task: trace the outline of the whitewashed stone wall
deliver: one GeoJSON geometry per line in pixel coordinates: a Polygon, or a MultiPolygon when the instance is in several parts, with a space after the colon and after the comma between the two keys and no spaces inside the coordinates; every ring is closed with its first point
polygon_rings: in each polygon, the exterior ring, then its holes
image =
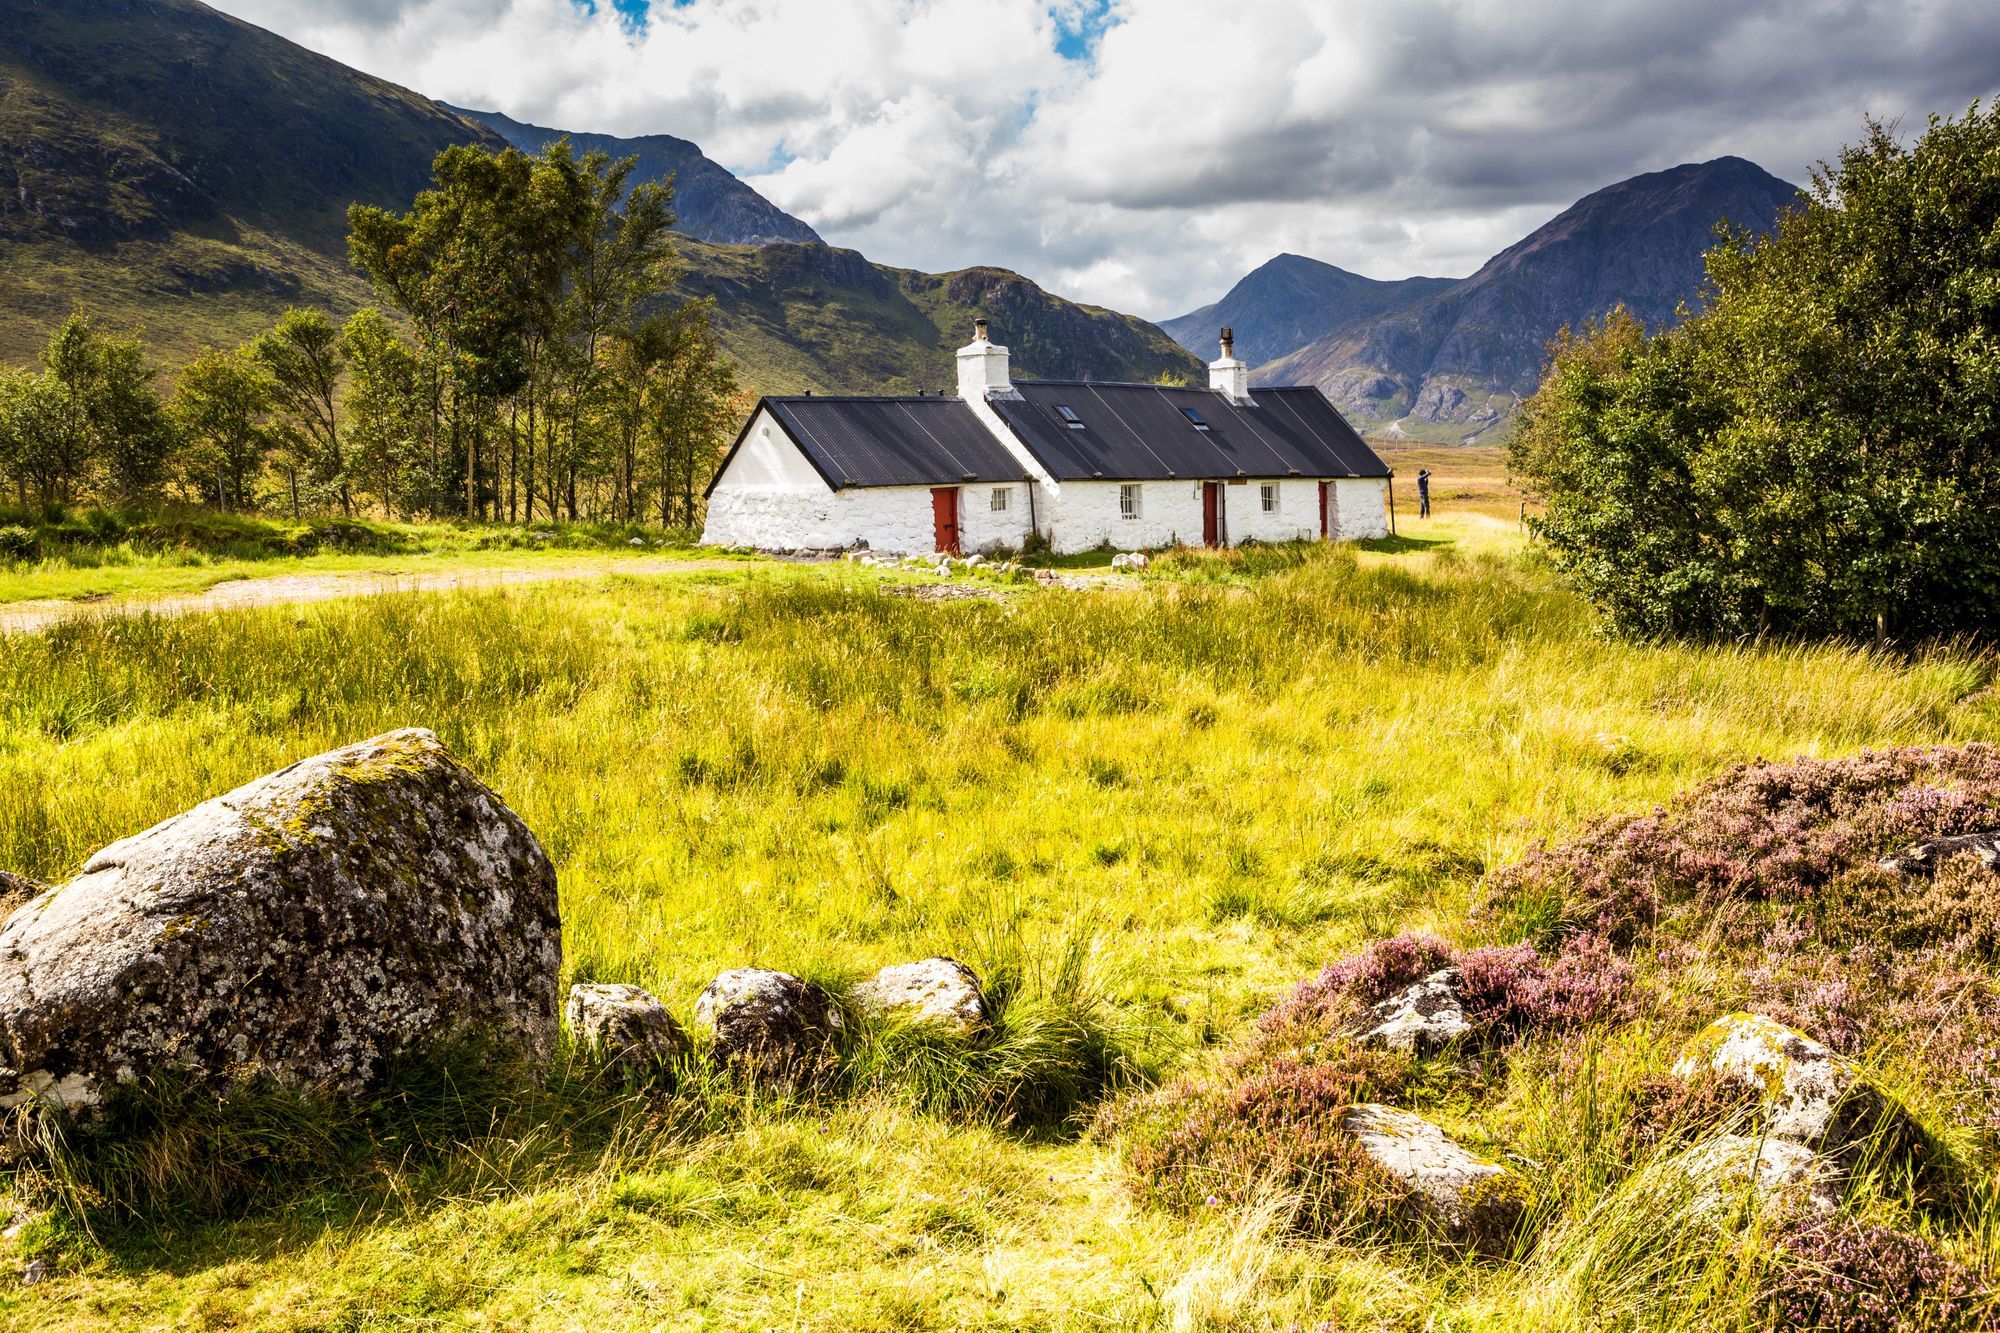
{"type": "Polygon", "coordinates": [[[1388,480],[1383,478],[1352,478],[1335,480],[1329,506],[1330,534],[1340,540],[1356,540],[1386,537],[1389,531],[1387,513],[1388,480]]]}
{"type": "Polygon", "coordinates": [[[1122,550],[1159,547],[1177,542],[1197,546],[1202,540],[1202,511],[1199,484],[1185,481],[1141,481],[1140,515],[1134,520],[1121,516],[1121,482],[1065,481],[1056,489],[1040,522],[1043,532],[1052,532],[1052,547],[1061,554],[1091,550],[1105,543],[1122,550]]]}
{"type": "MultiPolygon", "coordinates": [[[[1019,550],[1030,531],[1029,517],[1031,482],[975,483],[959,487],[960,546],[964,552],[987,551],[1003,546],[1019,550]],[[995,513],[990,506],[995,489],[1005,490],[1009,497],[1007,510],[995,513]]],[[[1038,509],[1043,499],[1038,492],[1033,498],[1038,509]]]]}
{"type": "Polygon", "coordinates": [[[1262,482],[1252,479],[1240,484],[1224,484],[1223,489],[1228,522],[1225,534],[1230,545],[1250,540],[1269,542],[1317,539],[1320,535],[1317,479],[1283,479],[1278,481],[1278,510],[1271,514],[1262,510],[1262,482]]]}

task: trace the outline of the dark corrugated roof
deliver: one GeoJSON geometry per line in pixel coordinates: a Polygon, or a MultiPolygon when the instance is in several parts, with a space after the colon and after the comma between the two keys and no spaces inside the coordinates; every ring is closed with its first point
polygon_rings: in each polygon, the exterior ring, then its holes
{"type": "Polygon", "coordinates": [[[1240,407],[1207,389],[1081,382],[1016,382],[1020,400],[994,399],[993,408],[1056,480],[1257,477],[1388,477],[1389,469],[1318,390],[1309,386],[1252,390],[1254,405],[1240,407]],[[1058,405],[1070,408],[1085,426],[1074,430],[1057,414],[1058,405]],[[1197,429],[1182,412],[1184,408],[1197,412],[1209,429],[1197,429]]]}
{"type": "Polygon", "coordinates": [[[761,406],[769,409],[832,488],[959,484],[971,481],[1026,479],[1025,469],[960,399],[939,397],[802,397],[766,397],[761,406]]]}

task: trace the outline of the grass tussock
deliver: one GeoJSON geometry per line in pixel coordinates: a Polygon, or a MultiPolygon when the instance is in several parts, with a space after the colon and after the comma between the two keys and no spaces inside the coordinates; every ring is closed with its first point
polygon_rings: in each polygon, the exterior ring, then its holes
{"type": "MultiPolygon", "coordinates": [[[[527,820],[559,865],[569,977],[647,985],[680,1016],[722,967],[777,966],[841,990],[885,963],[947,954],[985,977],[1000,1014],[991,1042],[974,1048],[857,1024],[820,1094],[775,1099],[690,1071],[673,1092],[598,1088],[570,1074],[362,1108],[271,1110],[283,1143],[168,1101],[120,1153],[65,1139],[54,1173],[13,1175],[16,1201],[61,1206],[23,1234],[52,1280],[0,1290],[0,1317],[56,1328],[138,1323],[313,1328],[396,1323],[841,1328],[1749,1328],[1767,1307],[1779,1237],[1702,1248],[1661,1239],[1672,1208],[1631,1184],[1742,1109],[1668,1077],[1674,1043],[1712,1009],[1765,997],[1819,1036],[1845,991],[1959,938],[1976,894],[1944,873],[1897,924],[1901,960],[1862,951],[1861,899],[1808,876],[1756,898],[1645,880],[1642,903],[1684,902],[1683,930],[1637,935],[1585,864],[1549,860],[1599,817],[1649,809],[1753,756],[1851,756],[1866,748],[2000,739],[1991,659],[1959,648],[1899,659],[1843,647],[1685,648],[1609,642],[1531,566],[1421,553],[1288,551],[1156,562],[1132,589],[929,603],[893,596],[847,568],[358,601],[217,616],[75,624],[0,641],[0,867],[59,881],[100,845],[301,756],[401,725],[431,726],[527,820]],[[1363,1094],[1421,1109],[1473,1145],[1535,1158],[1536,1242],[1495,1263],[1357,1224],[1367,1185],[1306,1133],[1325,1104],[1363,1094]],[[1368,942],[1402,935],[1482,978],[1481,1039],[1441,1058],[1348,1058],[1328,1025],[1405,966],[1368,942]],[[1497,904],[1483,881],[1510,863],[1554,867],[1512,877],[1497,904]],[[1171,1199],[1133,1193],[1133,1170],[1173,1182],[1171,1199]],[[1808,925],[1828,947],[1764,953],[1808,925]],[[1305,977],[1290,1019],[1258,1024],[1305,977]],[[179,1226],[156,1221],[158,1199],[178,1199],[179,1226]]],[[[1985,962],[1954,953],[1960,988],[1931,998],[1911,971],[1893,1029],[1860,1025],[1843,1047],[1883,1071],[1958,1163],[1944,1209],[1885,1176],[1856,1215],[1927,1242],[1969,1273],[1991,1268],[2000,1221],[1971,1183],[1987,1162],[1972,1053],[1951,1032],[1985,962]]],[[[1972,793],[1966,771],[1911,782],[1972,793]]]]}

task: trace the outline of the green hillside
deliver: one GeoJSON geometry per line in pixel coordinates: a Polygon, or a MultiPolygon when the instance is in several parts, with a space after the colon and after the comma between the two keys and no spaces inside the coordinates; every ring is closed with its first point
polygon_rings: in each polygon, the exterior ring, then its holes
{"type": "Polygon", "coordinates": [[[759,248],[711,246],[687,240],[681,247],[688,269],[681,291],[715,298],[722,345],[746,366],[746,382],[763,392],[945,390],[956,384],[952,351],[970,339],[973,317],[983,314],[992,321],[994,338],[1010,346],[1015,374],[1025,377],[1152,381],[1164,374],[1199,376],[1203,366],[1151,323],[1103,309],[1070,303],[1007,270],[979,267],[939,276],[874,264],[856,252],[818,245],[778,244],[759,248]]]}
{"type": "Polygon", "coordinates": [[[502,142],[423,97],[339,64],[190,0],[0,0],[0,265],[0,359],[29,356],[69,307],[81,303],[126,326],[141,326],[169,358],[251,333],[289,304],[310,303],[346,310],[366,299],[365,285],[344,261],[345,209],[352,201],[404,206],[424,184],[434,154],[452,142],[502,142]]]}
{"type": "MultiPolygon", "coordinates": [[[[367,284],[345,259],[345,208],[356,200],[401,209],[428,183],[431,159],[450,143],[504,141],[432,100],[349,68],[191,0],[0,0],[0,354],[0,361],[28,361],[67,311],[79,304],[144,337],[171,365],[206,344],[232,344],[262,329],[290,304],[318,305],[343,315],[372,299],[367,284]]],[[[1064,302],[1016,275],[986,268],[935,276],[874,266],[857,253],[804,243],[759,249],[710,245],[684,241],[689,273],[679,295],[714,295],[725,348],[741,361],[752,389],[909,389],[950,383],[952,349],[967,340],[973,313],[989,315],[1026,373],[1111,379],[1194,373],[1197,363],[1146,322],[1064,302]]]]}

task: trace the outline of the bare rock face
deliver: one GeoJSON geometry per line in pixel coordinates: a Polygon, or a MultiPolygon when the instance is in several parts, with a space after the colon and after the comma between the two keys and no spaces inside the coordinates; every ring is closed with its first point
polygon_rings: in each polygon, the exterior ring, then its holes
{"type": "Polygon", "coordinates": [[[1374,1006],[1359,1023],[1355,1037],[1362,1045],[1412,1052],[1420,1055],[1433,1053],[1470,1031],[1459,997],[1460,972],[1455,967],[1437,971],[1374,1006]]]}
{"type": "Polygon", "coordinates": [[[1831,1154],[1839,1153],[1903,1115],[1853,1067],[1828,1047],[1769,1018],[1737,1012],[1716,1020],[1696,1038],[1672,1070],[1676,1077],[1691,1079],[1709,1072],[1763,1098],[1766,1136],[1831,1154]]]}
{"type": "Polygon", "coordinates": [[[1830,1210],[1838,1206],[1837,1172],[1832,1163],[1802,1144],[1780,1138],[1725,1135],[1694,1145],[1671,1164],[1693,1190],[1696,1212],[1703,1214],[1719,1212],[1748,1200],[1761,1211],[1782,1214],[1830,1210]]]}
{"type": "Polygon", "coordinates": [[[458,1036],[493,1040],[532,1056],[546,1055],[555,1037],[560,935],[554,870],[527,826],[424,730],[404,730],[310,758],[104,848],[73,880],[14,913],[0,933],[0,1107],[39,1097],[72,1106],[93,1106],[119,1085],[167,1068],[226,1078],[255,1075],[346,1094],[368,1086],[391,1058],[458,1036]]]}
{"type": "Polygon", "coordinates": [[[785,972],[750,968],[725,971],[717,976],[696,1001],[694,1020],[712,1031],[715,1053],[728,1063],[757,1077],[788,1083],[810,1081],[831,1064],[834,1041],[845,1025],[837,1005],[824,989],[785,972]]]}
{"type": "Polygon", "coordinates": [[[1946,837],[1915,843],[1881,859],[1877,864],[1882,870],[1911,875],[1930,875],[1940,864],[1954,856],[1967,853],[1977,856],[1987,869],[2000,874],[2000,829],[1978,833],[1946,837]]]}
{"type": "Polygon", "coordinates": [[[1504,1167],[1483,1160],[1448,1137],[1441,1128],[1420,1116],[1378,1104],[1357,1104],[1344,1113],[1341,1124],[1381,1170],[1409,1191],[1411,1201],[1452,1239],[1490,1253],[1504,1253],[1527,1202],[1527,1190],[1519,1176],[1504,1167]]]}
{"type": "Polygon", "coordinates": [[[577,983],[570,988],[564,1014],[574,1039],[604,1064],[636,1077],[650,1076],[689,1052],[689,1040],[663,1004],[644,988],[627,984],[577,983]]]}
{"type": "Polygon", "coordinates": [[[869,1013],[898,1022],[935,1029],[969,1038],[984,1032],[991,1024],[991,1015],[977,975],[966,966],[952,959],[938,957],[887,967],[852,989],[853,1000],[869,1013]]]}

